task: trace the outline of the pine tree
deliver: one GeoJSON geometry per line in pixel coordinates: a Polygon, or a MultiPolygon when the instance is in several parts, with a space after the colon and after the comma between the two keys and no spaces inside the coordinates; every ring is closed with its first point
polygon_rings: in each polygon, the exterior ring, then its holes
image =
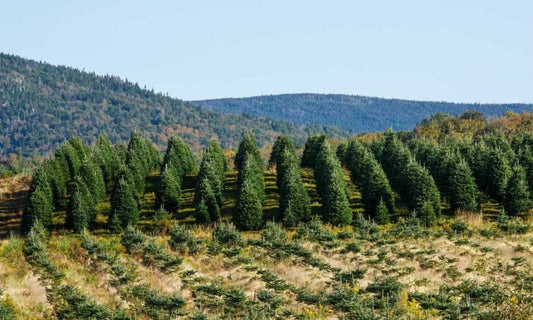
{"type": "Polygon", "coordinates": [[[276,178],[277,178],[276,182],[278,189],[281,187],[281,182],[283,179],[283,175],[287,169],[283,167],[284,161],[288,158],[282,159],[284,153],[288,152],[293,155],[296,160],[296,151],[292,142],[287,136],[280,135],[277,139],[272,150],[270,157],[269,163],[269,167],[276,166],[276,178]]]}
{"type": "MultiPolygon", "coordinates": [[[[236,211],[233,220],[236,227],[242,230],[256,230],[260,228],[262,224],[263,215],[261,201],[252,183],[248,178],[243,181],[241,186],[238,189],[238,193],[236,201],[236,211]]],[[[243,170],[247,170],[246,168],[248,165],[244,164],[243,170]]]]}
{"type": "Polygon", "coordinates": [[[512,172],[507,184],[506,189],[504,200],[504,208],[506,212],[509,216],[515,216],[523,212],[525,212],[529,209],[531,204],[529,192],[526,183],[525,174],[524,170],[521,166],[517,164],[512,168],[512,172]]]}
{"type": "Polygon", "coordinates": [[[118,155],[115,149],[111,143],[107,135],[101,133],[97,139],[94,148],[94,153],[97,160],[97,163],[100,168],[102,172],[103,178],[107,186],[109,187],[113,179],[115,173],[118,169],[120,164],[120,160],[118,155]]]}
{"type": "Polygon", "coordinates": [[[181,138],[177,137],[171,137],[168,142],[167,149],[162,163],[161,170],[162,170],[166,167],[172,167],[173,172],[175,172],[176,176],[180,185],[181,185],[183,180],[186,175],[196,172],[196,166],[189,146],[185,144],[181,138]]]}
{"type": "Polygon", "coordinates": [[[505,192],[506,188],[507,180],[511,172],[509,164],[504,152],[499,149],[490,149],[487,155],[485,171],[484,173],[486,178],[488,181],[486,188],[486,192],[492,197],[497,200],[503,200],[505,196],[505,192]]]}
{"type": "Polygon", "coordinates": [[[81,177],[76,176],[74,180],[74,188],[68,206],[66,220],[67,227],[77,232],[93,226],[96,219],[96,210],[95,205],[96,203],[89,189],[86,185],[81,177]]]}
{"type": "Polygon", "coordinates": [[[28,233],[32,226],[37,220],[46,228],[50,228],[52,225],[52,221],[53,203],[48,191],[47,191],[42,188],[38,188],[31,192],[28,200],[26,206],[22,219],[21,228],[24,233],[28,233]]]}
{"type": "Polygon", "coordinates": [[[261,226],[263,217],[262,206],[262,202],[265,198],[262,162],[260,158],[255,139],[250,134],[246,134],[241,143],[236,158],[236,165],[238,169],[236,211],[233,218],[236,226],[241,229],[246,230],[253,230],[257,229],[261,226]]]}
{"type": "Polygon", "coordinates": [[[244,164],[247,157],[252,157],[254,162],[262,169],[263,165],[263,161],[262,161],[255,137],[251,132],[247,132],[242,139],[239,145],[238,150],[235,156],[235,167],[240,171],[244,164]]]}
{"type": "Polygon", "coordinates": [[[275,142],[271,152],[268,164],[269,167],[273,167],[273,166],[278,164],[279,159],[283,153],[286,149],[289,149],[290,151],[295,153],[295,149],[293,144],[289,137],[285,135],[281,135],[279,136],[278,136],[275,142]]]}
{"type": "Polygon", "coordinates": [[[221,176],[223,176],[219,170],[223,169],[218,162],[217,155],[208,151],[203,156],[197,181],[194,200],[197,213],[196,214],[196,218],[197,222],[203,223],[218,222],[220,219],[220,206],[222,203],[222,181],[221,176]]]}
{"type": "Polygon", "coordinates": [[[279,203],[280,219],[283,219],[288,226],[295,226],[299,223],[309,221],[311,217],[311,210],[309,197],[301,179],[299,165],[293,150],[289,149],[285,149],[278,159],[280,165],[277,170],[279,175],[283,172],[279,190],[279,203]]]}
{"type": "Polygon", "coordinates": [[[169,167],[167,166],[160,175],[158,184],[158,188],[156,194],[156,208],[163,207],[167,211],[171,213],[176,213],[178,209],[179,205],[179,200],[181,192],[180,185],[177,180],[176,175],[173,171],[173,167],[169,167]]]}
{"type": "Polygon", "coordinates": [[[405,170],[405,175],[408,180],[409,187],[408,192],[408,206],[410,210],[415,211],[422,222],[428,225],[432,224],[436,221],[436,217],[440,214],[440,195],[432,177],[427,170],[414,161],[411,161],[407,166],[405,170]]]}
{"type": "Polygon", "coordinates": [[[322,201],[322,213],[324,221],[337,225],[346,225],[351,223],[353,215],[349,205],[348,193],[343,171],[340,163],[327,140],[325,140],[321,145],[315,160],[315,165],[314,169],[317,185],[317,189],[322,201]]]}
{"type": "Polygon", "coordinates": [[[105,198],[106,192],[106,188],[103,176],[100,168],[90,159],[86,158],[86,159],[81,166],[79,171],[79,175],[87,187],[92,197],[97,203],[101,201],[105,198]]]}
{"type": "Polygon", "coordinates": [[[449,202],[452,210],[455,211],[459,209],[470,210],[477,210],[478,206],[477,201],[477,188],[471,171],[468,165],[464,159],[452,159],[447,165],[447,176],[446,188],[449,202]]]}
{"type": "Polygon", "coordinates": [[[315,136],[312,136],[307,139],[302,156],[301,163],[301,167],[308,167],[313,168],[315,167],[316,159],[319,151],[323,146],[327,138],[325,135],[319,135],[315,136]]]}
{"type": "Polygon", "coordinates": [[[78,173],[79,168],[81,165],[81,160],[78,155],[76,151],[70,143],[64,143],[55,151],[55,157],[59,162],[62,171],[69,173],[67,180],[73,179],[78,173]]]}
{"type": "Polygon", "coordinates": [[[30,196],[29,197],[22,217],[21,228],[24,233],[28,232],[37,219],[45,228],[49,228],[52,224],[52,214],[54,207],[54,197],[47,171],[45,166],[40,166],[34,173],[32,183],[29,192],[30,196]]]}
{"type": "Polygon", "coordinates": [[[374,218],[375,216],[375,220],[378,224],[383,225],[389,223],[390,223],[390,219],[389,210],[381,198],[380,200],[377,206],[376,205],[375,213],[374,218]]]}
{"type": "Polygon", "coordinates": [[[362,178],[361,193],[366,215],[373,218],[377,221],[385,221],[382,223],[386,223],[391,219],[387,218],[389,214],[393,214],[395,209],[394,198],[392,191],[386,176],[383,170],[377,161],[373,157],[370,153],[366,157],[368,160],[364,163],[362,171],[362,178]],[[385,213],[379,212],[378,208],[380,204],[385,205],[386,211],[385,213]],[[379,214],[381,217],[377,218],[379,214]]]}
{"type": "Polygon", "coordinates": [[[119,231],[129,225],[136,225],[139,219],[139,210],[134,187],[130,185],[124,177],[120,177],[116,183],[111,196],[111,209],[108,221],[110,228],[114,231],[119,231]]]}

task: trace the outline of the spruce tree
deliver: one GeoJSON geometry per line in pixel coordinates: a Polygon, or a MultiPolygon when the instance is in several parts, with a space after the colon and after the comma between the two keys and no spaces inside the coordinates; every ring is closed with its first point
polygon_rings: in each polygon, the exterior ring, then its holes
{"type": "Polygon", "coordinates": [[[307,139],[302,156],[300,165],[303,167],[307,167],[314,168],[315,166],[316,158],[320,149],[322,148],[327,138],[325,135],[318,135],[316,136],[312,136],[307,139]]]}
{"type": "Polygon", "coordinates": [[[383,225],[389,223],[390,223],[390,219],[389,210],[385,204],[381,198],[378,204],[375,209],[375,220],[378,224],[383,225]]]}
{"type": "Polygon", "coordinates": [[[377,161],[373,158],[372,154],[368,154],[366,163],[364,161],[362,172],[362,178],[361,193],[366,215],[379,222],[387,223],[391,220],[387,217],[394,213],[395,207],[393,193],[386,176],[383,170],[377,161]],[[378,208],[380,204],[384,205],[386,209],[385,212],[378,212],[383,208],[378,208]]]}
{"type": "Polygon", "coordinates": [[[181,138],[177,137],[171,137],[168,142],[166,152],[161,166],[162,170],[166,167],[172,167],[173,173],[174,171],[178,180],[181,186],[183,180],[186,175],[196,172],[196,166],[189,146],[185,144],[181,138]]]}
{"type": "Polygon", "coordinates": [[[158,188],[156,194],[156,208],[162,207],[168,212],[172,213],[176,213],[178,209],[179,205],[179,200],[181,193],[180,185],[176,177],[176,175],[173,171],[173,167],[168,167],[167,165],[164,169],[160,176],[159,175],[158,188]]]}
{"type": "Polygon", "coordinates": [[[67,209],[66,223],[67,227],[79,233],[82,230],[93,226],[96,219],[96,210],[95,205],[96,203],[89,189],[86,185],[81,177],[76,176],[74,180],[74,187],[67,209]]]}
{"type": "Polygon", "coordinates": [[[309,197],[301,179],[299,164],[293,149],[285,149],[278,159],[279,164],[278,171],[278,175],[282,173],[282,179],[280,183],[279,194],[279,203],[280,219],[284,220],[286,225],[291,226],[295,226],[299,223],[309,221],[311,217],[311,210],[309,197]]]}
{"type": "Polygon", "coordinates": [[[509,164],[505,154],[501,149],[490,149],[487,155],[485,171],[484,173],[487,180],[486,192],[492,197],[497,200],[503,200],[505,196],[507,180],[511,172],[509,164]]]}
{"type": "Polygon", "coordinates": [[[95,155],[98,160],[97,163],[100,168],[102,172],[103,178],[108,188],[110,186],[113,179],[115,173],[118,169],[120,164],[120,160],[118,155],[115,149],[111,143],[107,135],[101,133],[97,139],[94,147],[94,151],[95,155]]]}
{"type": "Polygon", "coordinates": [[[410,161],[405,170],[405,175],[408,180],[409,187],[408,192],[408,205],[409,209],[416,212],[419,219],[425,224],[430,225],[436,221],[436,217],[440,214],[440,195],[432,177],[427,170],[414,161],[410,161]]]}
{"type": "Polygon", "coordinates": [[[110,228],[114,231],[119,231],[129,225],[136,225],[139,219],[139,209],[137,200],[135,194],[136,192],[133,186],[122,176],[115,184],[111,197],[111,209],[108,221],[110,228]]]}
{"type": "Polygon", "coordinates": [[[284,135],[280,135],[277,139],[272,150],[270,157],[269,163],[269,167],[276,166],[276,178],[277,178],[276,182],[278,189],[281,187],[281,182],[283,178],[283,174],[285,173],[286,169],[287,168],[283,168],[284,162],[287,158],[283,159],[282,158],[285,152],[288,152],[293,155],[296,160],[296,151],[292,142],[288,137],[284,135]]]}
{"type": "Polygon", "coordinates": [[[515,216],[527,211],[531,205],[529,192],[526,183],[524,168],[517,164],[513,166],[511,175],[507,183],[505,195],[503,204],[506,213],[510,216],[515,216]]]}
{"type": "Polygon", "coordinates": [[[353,216],[349,203],[348,193],[343,171],[340,163],[327,140],[324,140],[324,143],[320,144],[320,148],[316,157],[314,171],[317,184],[317,189],[322,201],[322,214],[324,221],[336,225],[346,225],[351,223],[353,216]]]}
{"type": "Polygon", "coordinates": [[[203,223],[218,222],[220,219],[220,207],[222,203],[222,186],[224,174],[222,164],[218,155],[217,152],[208,148],[203,156],[197,180],[197,183],[194,200],[196,209],[196,218],[197,222],[203,223]]]}
{"type": "Polygon", "coordinates": [[[91,159],[87,158],[80,167],[79,171],[79,175],[87,187],[92,196],[97,203],[101,201],[105,198],[106,192],[106,188],[103,176],[100,167],[95,164],[91,159]]]}
{"type": "Polygon", "coordinates": [[[453,159],[447,166],[447,173],[448,175],[446,185],[447,193],[450,206],[453,211],[460,209],[469,210],[477,210],[478,206],[477,201],[477,188],[471,171],[468,165],[464,159],[453,159]]]}
{"type": "Polygon", "coordinates": [[[244,165],[247,157],[252,157],[254,162],[262,169],[263,165],[263,162],[261,158],[260,153],[255,136],[251,132],[247,132],[242,139],[239,145],[239,147],[234,159],[236,169],[240,171],[244,165]]]}
{"type": "Polygon", "coordinates": [[[52,225],[52,221],[53,203],[48,191],[42,188],[38,188],[31,192],[27,202],[25,210],[22,217],[21,230],[22,228],[23,233],[27,233],[35,222],[38,221],[46,228],[50,228],[52,225]]]}
{"type": "Polygon", "coordinates": [[[233,217],[234,222],[237,227],[243,230],[253,230],[257,229],[261,226],[263,221],[262,202],[265,198],[264,182],[263,177],[263,164],[255,138],[251,133],[246,133],[240,143],[238,151],[235,158],[235,165],[238,170],[237,185],[237,190],[236,211],[233,217]]]}

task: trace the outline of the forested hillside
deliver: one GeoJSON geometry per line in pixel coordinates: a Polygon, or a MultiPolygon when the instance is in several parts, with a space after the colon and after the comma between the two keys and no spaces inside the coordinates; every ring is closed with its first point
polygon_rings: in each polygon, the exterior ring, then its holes
{"type": "Polygon", "coordinates": [[[468,110],[477,110],[489,117],[501,116],[507,111],[521,112],[526,111],[533,111],[533,104],[472,104],[405,100],[334,94],[283,94],[279,95],[269,95],[245,98],[232,98],[194,101],[194,103],[208,109],[229,113],[240,113],[263,116],[275,119],[290,121],[299,124],[318,124],[330,126],[335,126],[347,131],[356,133],[381,131],[390,127],[396,130],[410,130],[419,122],[438,112],[454,115],[462,114],[468,110]]]}
{"type": "Polygon", "coordinates": [[[285,133],[302,143],[307,135],[315,133],[325,132],[331,135],[343,135],[342,131],[335,129],[325,129],[320,126],[301,126],[286,122],[248,115],[226,115],[193,106],[189,103],[144,89],[135,84],[113,76],[101,76],[62,66],[57,66],[0,53],[0,155],[19,152],[26,156],[35,153],[48,153],[54,150],[61,142],[74,136],[79,136],[86,142],[93,142],[100,132],[106,132],[113,143],[125,142],[133,131],[140,131],[162,148],[170,136],[177,134],[190,144],[194,150],[200,150],[202,145],[205,146],[210,137],[217,136],[224,148],[235,147],[246,129],[251,129],[256,135],[260,144],[267,142],[272,143],[277,134],[285,133]]]}

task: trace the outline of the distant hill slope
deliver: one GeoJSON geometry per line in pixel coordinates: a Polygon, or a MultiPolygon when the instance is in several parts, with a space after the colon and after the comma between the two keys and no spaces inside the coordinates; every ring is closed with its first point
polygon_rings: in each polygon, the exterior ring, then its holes
{"type": "Polygon", "coordinates": [[[170,135],[177,134],[184,138],[197,151],[210,137],[217,136],[224,148],[236,147],[245,130],[253,130],[260,144],[272,141],[278,133],[287,133],[298,142],[303,142],[309,134],[327,131],[329,135],[340,136],[345,134],[339,129],[297,125],[287,122],[249,115],[228,115],[194,106],[189,103],[140,88],[138,85],[113,76],[101,76],[67,67],[48,64],[0,53],[0,155],[19,152],[25,155],[50,152],[61,142],[75,135],[79,136],[86,142],[90,142],[101,132],[107,132],[114,143],[126,141],[133,130],[138,130],[162,147],[170,135]]]}
{"type": "Polygon", "coordinates": [[[533,104],[472,104],[417,101],[334,94],[281,94],[242,98],[233,98],[193,101],[193,103],[208,109],[229,113],[242,113],[269,117],[276,119],[289,121],[299,124],[318,124],[337,127],[355,133],[380,131],[390,127],[396,130],[411,130],[419,122],[438,112],[447,113],[453,115],[461,114],[470,109],[478,110],[490,117],[503,115],[508,110],[516,112],[533,111],[533,104]]]}

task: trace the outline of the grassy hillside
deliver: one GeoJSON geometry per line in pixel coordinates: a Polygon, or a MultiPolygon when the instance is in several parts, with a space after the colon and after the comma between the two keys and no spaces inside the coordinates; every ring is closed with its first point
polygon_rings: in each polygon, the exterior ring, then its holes
{"type": "MultiPolygon", "coordinates": [[[[424,228],[406,218],[393,225],[378,226],[366,220],[358,220],[355,227],[335,228],[316,223],[285,230],[269,225],[265,231],[252,232],[224,231],[238,238],[235,242],[226,243],[213,238],[214,228],[194,226],[191,215],[193,176],[188,177],[184,185],[181,208],[174,220],[167,223],[155,223],[153,215],[155,173],[147,178],[147,188],[142,198],[142,219],[140,227],[144,234],[129,230],[122,234],[114,234],[101,230],[79,235],[64,230],[30,236],[25,239],[14,236],[0,240],[0,310],[21,319],[44,319],[95,314],[101,318],[172,319],[274,319],[530,319],[533,313],[532,256],[533,235],[529,224],[514,222],[505,224],[483,221],[482,215],[463,215],[454,220],[445,219],[432,228],[424,228]],[[176,243],[169,229],[175,221],[189,228],[184,241],[176,243]]],[[[274,171],[266,171],[265,178],[267,197],[264,207],[267,214],[277,211],[277,196],[274,171]]],[[[228,219],[234,205],[235,172],[228,172],[225,184],[224,220],[228,219]]],[[[302,173],[306,188],[318,206],[312,171],[306,169],[302,173]]],[[[357,190],[351,185],[352,208],[358,211],[360,196],[357,190]]],[[[61,223],[65,214],[60,209],[56,212],[55,223],[61,223]]],[[[109,204],[105,201],[99,207],[101,221],[109,204]]]]}
{"type": "Polygon", "coordinates": [[[343,132],[337,129],[314,126],[303,126],[267,118],[247,115],[227,115],[193,106],[189,103],[140,88],[137,84],[109,75],[101,76],[67,67],[51,65],[6,54],[0,53],[0,155],[19,152],[25,155],[50,152],[61,142],[73,136],[80,136],[87,142],[92,142],[100,132],[106,132],[114,143],[124,142],[134,130],[141,132],[160,146],[164,145],[169,136],[178,134],[197,151],[210,138],[216,135],[225,149],[235,147],[245,130],[253,130],[260,143],[271,143],[277,134],[285,133],[301,143],[311,133],[324,132],[336,136],[342,136],[343,132]]]}
{"type": "Polygon", "coordinates": [[[356,133],[381,131],[391,127],[395,130],[411,130],[419,122],[438,112],[454,115],[461,114],[468,110],[477,110],[489,117],[501,116],[507,111],[520,112],[533,111],[533,104],[472,104],[405,100],[334,94],[282,94],[243,98],[234,98],[194,101],[193,103],[208,109],[229,113],[241,113],[266,117],[293,122],[299,124],[318,124],[338,127],[345,130],[356,133]]]}

